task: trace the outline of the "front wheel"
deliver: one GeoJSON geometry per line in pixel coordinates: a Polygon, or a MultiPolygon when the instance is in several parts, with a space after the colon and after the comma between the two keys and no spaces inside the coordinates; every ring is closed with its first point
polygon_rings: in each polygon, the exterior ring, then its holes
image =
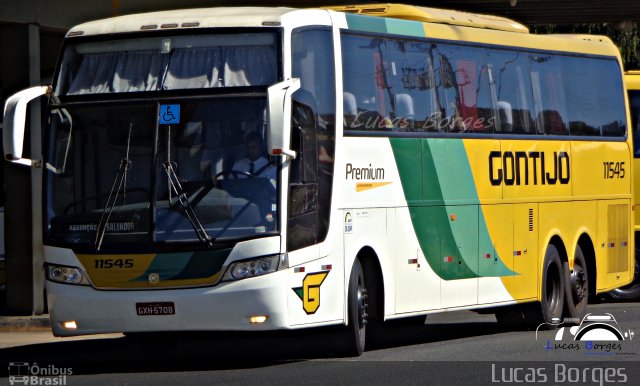
{"type": "Polygon", "coordinates": [[[367,291],[365,287],[364,275],[360,261],[356,259],[352,268],[349,282],[347,303],[348,307],[348,325],[346,330],[343,335],[343,340],[342,344],[345,354],[351,356],[360,356],[365,349],[367,316],[367,291]]]}

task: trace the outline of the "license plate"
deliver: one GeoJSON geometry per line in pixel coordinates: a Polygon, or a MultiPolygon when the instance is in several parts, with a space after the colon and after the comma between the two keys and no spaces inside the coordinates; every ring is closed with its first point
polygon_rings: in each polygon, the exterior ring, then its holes
{"type": "Polygon", "coordinates": [[[150,303],[136,303],[136,309],[137,315],[144,316],[169,315],[175,314],[175,309],[174,302],[152,302],[150,303]]]}

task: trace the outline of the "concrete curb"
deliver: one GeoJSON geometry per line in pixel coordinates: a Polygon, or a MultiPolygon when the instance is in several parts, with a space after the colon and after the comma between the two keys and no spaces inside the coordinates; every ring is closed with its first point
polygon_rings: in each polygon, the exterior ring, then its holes
{"type": "Polygon", "coordinates": [[[45,315],[41,316],[0,316],[0,333],[5,332],[34,332],[51,331],[50,319],[45,315]]]}

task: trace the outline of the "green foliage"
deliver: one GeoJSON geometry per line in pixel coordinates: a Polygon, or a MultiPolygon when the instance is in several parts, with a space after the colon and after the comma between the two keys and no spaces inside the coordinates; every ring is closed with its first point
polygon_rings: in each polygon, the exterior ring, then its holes
{"type": "Polygon", "coordinates": [[[628,28],[622,29],[612,24],[586,24],[564,25],[543,25],[531,27],[531,32],[540,34],[551,33],[573,33],[603,35],[608,36],[617,45],[620,50],[625,69],[629,70],[634,69],[640,70],[640,23],[632,23],[628,28]]]}

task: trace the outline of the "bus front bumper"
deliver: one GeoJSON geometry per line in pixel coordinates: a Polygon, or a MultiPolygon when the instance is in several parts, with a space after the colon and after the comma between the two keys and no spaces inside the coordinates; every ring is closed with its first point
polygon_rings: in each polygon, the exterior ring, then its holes
{"type": "Polygon", "coordinates": [[[258,277],[231,282],[225,282],[213,287],[182,289],[146,290],[97,290],[88,286],[69,285],[47,282],[48,303],[52,328],[54,336],[69,336],[93,334],[126,332],[183,331],[214,331],[219,330],[252,331],[286,329],[290,328],[287,322],[287,296],[283,284],[287,282],[285,270],[258,277]],[[265,317],[267,318],[260,324],[251,317],[265,317]],[[140,307],[147,311],[140,315],[140,307]],[[173,314],[169,311],[173,306],[173,314]]]}

